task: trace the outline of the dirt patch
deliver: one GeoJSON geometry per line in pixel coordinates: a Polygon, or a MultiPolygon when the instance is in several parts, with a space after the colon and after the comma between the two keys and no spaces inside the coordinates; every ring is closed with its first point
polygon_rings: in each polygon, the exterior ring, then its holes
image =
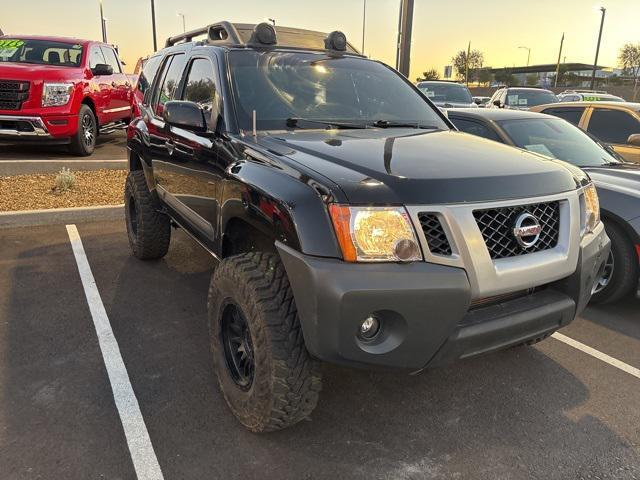
{"type": "Polygon", "coordinates": [[[123,204],[123,197],[124,185],[127,174],[126,170],[98,170],[94,171],[79,171],[73,172],[76,179],[75,186],[66,192],[58,192],[54,191],[56,174],[36,174],[0,177],[0,211],[11,211],[110,205],[123,204]]]}

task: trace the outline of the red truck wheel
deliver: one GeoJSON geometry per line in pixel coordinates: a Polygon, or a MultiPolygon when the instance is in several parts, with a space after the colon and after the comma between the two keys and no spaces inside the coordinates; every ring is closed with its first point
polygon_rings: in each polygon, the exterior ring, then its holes
{"type": "Polygon", "coordinates": [[[94,150],[98,131],[96,118],[91,108],[83,104],[79,110],[78,121],[78,129],[76,134],[71,140],[69,148],[72,154],[80,156],[88,156],[92,154],[94,150]]]}

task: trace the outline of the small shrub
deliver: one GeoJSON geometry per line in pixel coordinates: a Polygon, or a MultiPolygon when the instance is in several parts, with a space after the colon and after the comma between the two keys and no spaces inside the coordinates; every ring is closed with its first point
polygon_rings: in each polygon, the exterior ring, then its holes
{"type": "Polygon", "coordinates": [[[54,191],[61,193],[66,192],[74,187],[76,183],[76,178],[74,174],[67,168],[63,167],[57,175],[55,179],[55,184],[54,191]]]}

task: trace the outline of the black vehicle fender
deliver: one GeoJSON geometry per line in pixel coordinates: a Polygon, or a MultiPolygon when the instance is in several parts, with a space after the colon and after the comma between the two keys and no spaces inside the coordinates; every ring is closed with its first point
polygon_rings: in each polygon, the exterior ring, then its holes
{"type": "Polygon", "coordinates": [[[243,222],[274,241],[279,241],[303,253],[315,256],[341,258],[341,254],[322,194],[315,188],[312,180],[303,176],[295,178],[276,166],[242,159],[228,168],[221,201],[219,250],[224,256],[224,240],[230,229],[231,223],[243,222]]]}
{"type": "Polygon", "coordinates": [[[145,142],[147,148],[149,142],[144,140],[146,135],[148,139],[148,128],[142,118],[137,118],[128,126],[127,133],[127,150],[129,171],[133,171],[143,169],[149,191],[155,191],[155,180],[150,159],[145,157],[145,142]]]}

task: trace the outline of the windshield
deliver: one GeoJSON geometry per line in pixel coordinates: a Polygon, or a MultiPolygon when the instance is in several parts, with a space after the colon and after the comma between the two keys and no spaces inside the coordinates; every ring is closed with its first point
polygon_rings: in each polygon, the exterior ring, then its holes
{"type": "Polygon", "coordinates": [[[418,84],[418,88],[429,98],[434,102],[443,103],[449,102],[454,103],[465,103],[469,104],[473,102],[472,95],[466,86],[453,83],[449,84],[435,83],[424,83],[418,84]]]}
{"type": "Polygon", "coordinates": [[[379,63],[359,58],[330,56],[325,54],[277,52],[230,51],[228,57],[236,110],[241,129],[250,130],[252,126],[252,111],[256,111],[256,126],[258,130],[282,129],[292,125],[302,128],[323,128],[320,124],[309,122],[287,122],[287,119],[304,119],[320,121],[335,121],[343,124],[372,125],[379,121],[391,124],[400,122],[445,129],[450,129],[434,109],[404,80],[390,69],[379,63]]]}
{"type": "Polygon", "coordinates": [[[555,94],[549,91],[541,90],[524,90],[510,89],[507,93],[506,105],[516,107],[528,108],[534,106],[552,103],[556,103],[559,101],[555,94]]]}
{"type": "Polygon", "coordinates": [[[612,163],[618,163],[617,159],[580,129],[562,119],[552,118],[532,118],[528,119],[504,120],[497,122],[514,143],[518,147],[571,163],[580,167],[597,166],[612,163]]]}
{"type": "Polygon", "coordinates": [[[34,39],[22,39],[0,38],[0,63],[5,62],[37,64],[74,67],[80,66],[82,57],[83,49],[82,45],[70,43],[44,40],[34,39]]]}

